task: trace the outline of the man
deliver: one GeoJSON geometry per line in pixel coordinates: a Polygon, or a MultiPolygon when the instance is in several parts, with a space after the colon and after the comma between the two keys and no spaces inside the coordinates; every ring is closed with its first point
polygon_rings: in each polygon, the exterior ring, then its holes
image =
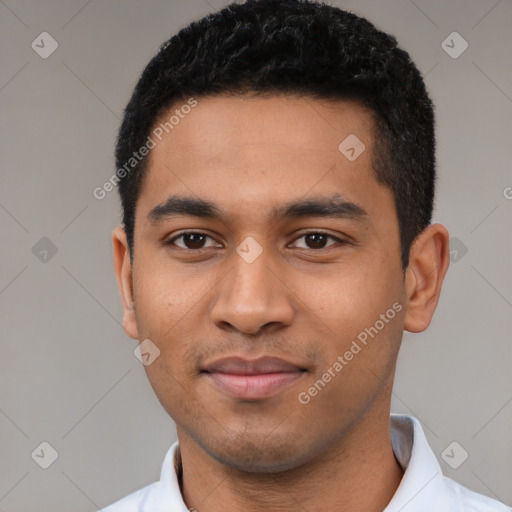
{"type": "Polygon", "coordinates": [[[123,325],[127,335],[139,341],[147,375],[163,407],[175,421],[178,439],[165,456],[160,480],[103,510],[129,512],[312,511],[391,512],[506,511],[509,507],[471,491],[443,476],[417,420],[407,415],[390,415],[391,389],[403,331],[422,332],[428,327],[438,302],[449,259],[447,229],[431,222],[435,176],[434,112],[419,71],[392,37],[379,31],[366,20],[333,7],[306,0],[255,0],[230,6],[191,25],[165,43],[143,72],[127,107],[118,138],[116,157],[124,224],[113,232],[114,260],[124,311],[123,325]]]}

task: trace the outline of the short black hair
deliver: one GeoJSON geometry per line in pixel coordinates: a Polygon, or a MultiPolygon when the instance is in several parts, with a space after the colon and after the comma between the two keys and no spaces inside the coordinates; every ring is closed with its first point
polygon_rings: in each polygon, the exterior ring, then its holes
{"type": "Polygon", "coordinates": [[[435,157],[434,110],[421,75],[408,53],[398,47],[396,38],[379,30],[366,19],[319,1],[309,0],[248,0],[243,3],[236,2],[189,25],[165,42],[143,71],[126,108],[117,139],[116,164],[120,176],[119,189],[123,212],[123,222],[132,259],[136,204],[147,169],[147,157],[134,159],[132,155],[145,145],[158,120],[178,101],[224,94],[289,94],[321,99],[341,100],[355,99],[370,109],[375,118],[375,147],[372,164],[377,180],[391,189],[394,195],[399,226],[402,268],[408,267],[410,247],[417,235],[431,223],[436,175],[435,157]]]}

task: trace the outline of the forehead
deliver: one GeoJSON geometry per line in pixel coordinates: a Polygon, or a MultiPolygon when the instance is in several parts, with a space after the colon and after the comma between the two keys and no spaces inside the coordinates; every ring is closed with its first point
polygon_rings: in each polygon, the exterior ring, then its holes
{"type": "MultiPolygon", "coordinates": [[[[149,155],[148,171],[140,196],[140,207],[146,214],[173,195],[192,196],[215,202],[234,215],[248,211],[254,221],[267,211],[298,198],[329,196],[336,194],[355,204],[375,202],[375,194],[383,188],[376,180],[372,167],[372,158],[374,139],[372,113],[359,103],[351,101],[330,101],[291,96],[251,97],[216,96],[197,99],[197,105],[192,109],[184,109],[178,122],[168,126],[149,155]]],[[[155,125],[162,126],[172,115],[180,112],[180,104],[175,104],[155,125]]]]}
{"type": "Polygon", "coordinates": [[[227,96],[222,95],[197,99],[197,106],[186,115],[182,114],[181,119],[172,114],[181,110],[185,105],[176,104],[155,123],[162,126],[172,117],[176,125],[170,127],[164,135],[164,144],[159,143],[153,152],[153,158],[168,157],[169,144],[172,140],[172,152],[177,156],[185,152],[194,157],[222,155],[228,146],[232,155],[242,156],[250,151],[250,145],[254,148],[253,154],[260,154],[263,149],[266,153],[280,151],[284,153],[292,148],[300,149],[301,154],[309,153],[319,158],[335,155],[339,157],[339,144],[349,136],[354,135],[360,139],[364,139],[367,147],[373,144],[373,114],[368,108],[355,101],[333,101],[288,95],[274,96],[227,96]],[[256,148],[259,144],[265,148],[256,148]]]}

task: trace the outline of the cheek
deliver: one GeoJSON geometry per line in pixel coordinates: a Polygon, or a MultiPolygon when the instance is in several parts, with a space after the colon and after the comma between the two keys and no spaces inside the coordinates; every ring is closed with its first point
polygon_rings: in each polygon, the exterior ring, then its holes
{"type": "MultiPolygon", "coordinates": [[[[346,385],[355,393],[363,380],[373,379],[372,373],[384,379],[396,357],[401,340],[404,308],[402,299],[401,274],[388,266],[382,258],[375,258],[373,263],[359,267],[345,268],[330,278],[317,281],[316,292],[309,292],[311,310],[316,310],[319,327],[326,337],[323,347],[325,368],[318,368],[322,374],[337,361],[338,355],[344,359],[342,372],[343,378],[335,379],[339,384],[347,378],[346,385]]],[[[311,319],[315,317],[309,313],[311,319]]]]}
{"type": "Polygon", "coordinates": [[[196,398],[189,390],[190,387],[186,377],[181,373],[180,369],[183,365],[177,360],[169,362],[162,353],[161,357],[156,360],[150,365],[145,367],[146,374],[152,388],[160,403],[167,412],[175,421],[192,414],[194,405],[196,398]]]}
{"type": "Polygon", "coordinates": [[[332,331],[336,335],[341,335],[346,338],[357,334],[357,330],[375,322],[379,314],[384,312],[393,302],[392,298],[396,295],[393,289],[396,283],[392,286],[393,278],[386,274],[387,270],[374,265],[369,268],[362,264],[358,265],[351,264],[331,268],[326,271],[325,275],[304,279],[296,294],[302,297],[304,301],[332,331]]]}
{"type": "Polygon", "coordinates": [[[204,290],[208,288],[204,278],[190,274],[172,266],[162,258],[157,256],[146,263],[142,260],[139,266],[134,268],[134,296],[138,327],[149,337],[164,338],[175,330],[182,321],[186,322],[188,317],[194,314],[194,309],[201,306],[201,300],[205,294],[204,290]]]}
{"type": "Polygon", "coordinates": [[[146,278],[143,286],[139,287],[136,296],[136,317],[139,334],[141,340],[148,338],[155,344],[159,351],[159,355],[151,364],[144,367],[149,380],[155,392],[166,409],[183,396],[188,386],[187,381],[193,378],[194,360],[191,356],[194,342],[197,338],[197,333],[193,329],[193,319],[197,306],[198,297],[187,289],[182,289],[174,283],[171,284],[160,279],[155,281],[146,278]]]}
{"type": "Polygon", "coordinates": [[[155,266],[140,279],[134,289],[136,305],[136,318],[140,339],[148,338],[158,347],[159,355],[150,365],[144,367],[148,378],[159,399],[166,409],[185,406],[181,402],[186,393],[193,368],[193,361],[190,356],[197,333],[193,330],[194,320],[201,305],[201,297],[205,294],[194,288],[194,281],[180,280],[171,275],[163,273],[155,266]]]}

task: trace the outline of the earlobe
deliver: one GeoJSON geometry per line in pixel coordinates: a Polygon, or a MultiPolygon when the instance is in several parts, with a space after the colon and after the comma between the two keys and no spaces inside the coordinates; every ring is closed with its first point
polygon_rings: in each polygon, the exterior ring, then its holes
{"type": "Polygon", "coordinates": [[[135,316],[135,307],[133,295],[132,267],[130,259],[130,254],[125,231],[122,226],[117,226],[112,233],[113,253],[114,265],[118,286],[121,297],[123,310],[123,329],[128,336],[134,339],[138,339],[138,334],[135,316]]]}
{"type": "Polygon", "coordinates": [[[449,234],[445,227],[440,224],[433,224],[424,229],[417,237],[411,248],[405,283],[407,298],[407,306],[404,321],[404,328],[410,332],[423,332],[429,325],[438,303],[444,278],[449,265],[449,234]]]}

